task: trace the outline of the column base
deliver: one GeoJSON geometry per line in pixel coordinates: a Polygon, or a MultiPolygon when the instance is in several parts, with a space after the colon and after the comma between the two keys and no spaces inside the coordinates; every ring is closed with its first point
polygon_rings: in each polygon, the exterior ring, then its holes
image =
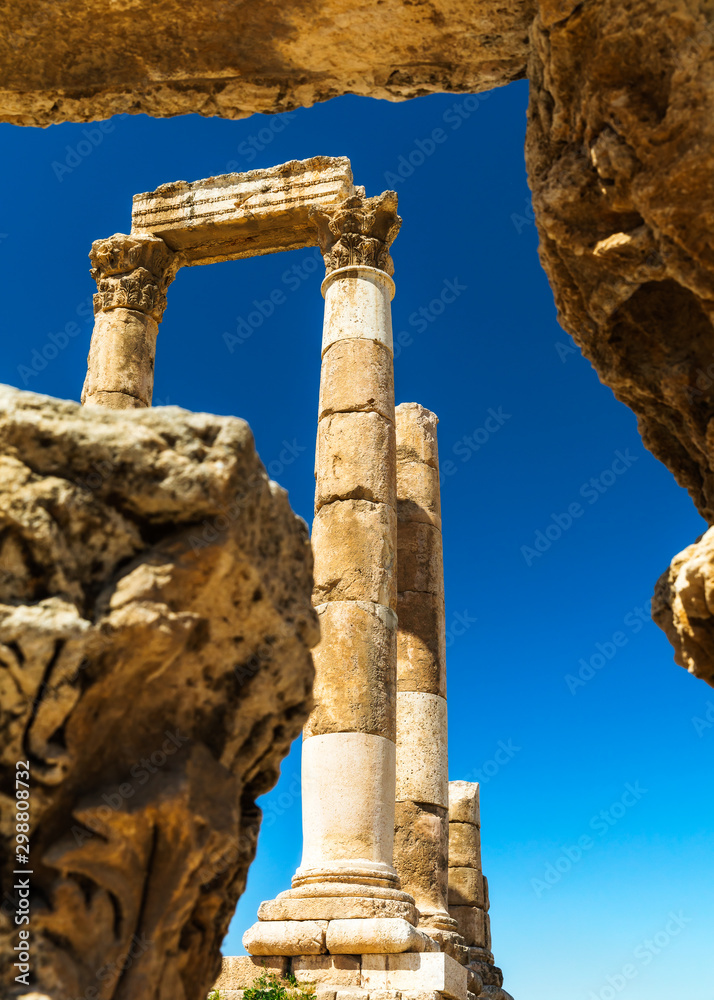
{"type": "MultiPolygon", "coordinates": [[[[244,933],[243,945],[251,956],[270,956],[382,954],[419,953],[439,950],[438,944],[403,917],[389,916],[355,916],[326,919],[261,919],[244,933]]],[[[313,902],[330,902],[323,900],[316,900],[313,902]]]]}
{"type": "Polygon", "coordinates": [[[419,910],[418,929],[432,938],[439,945],[439,950],[449,955],[462,965],[466,966],[468,962],[468,949],[463,938],[459,933],[457,922],[446,911],[435,911],[430,913],[419,910]]]}
{"type": "Polygon", "coordinates": [[[412,897],[405,893],[385,886],[343,883],[307,883],[281,893],[273,900],[263,902],[258,909],[258,921],[334,920],[376,918],[397,918],[405,920],[415,927],[418,921],[418,914],[412,897]]]}

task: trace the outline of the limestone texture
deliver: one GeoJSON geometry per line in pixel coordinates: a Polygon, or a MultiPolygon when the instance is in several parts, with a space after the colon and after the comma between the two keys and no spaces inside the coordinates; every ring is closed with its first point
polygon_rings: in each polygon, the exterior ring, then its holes
{"type": "MultiPolygon", "coordinates": [[[[193,1000],[206,995],[220,967],[220,946],[254,854],[261,815],[254,801],[277,781],[279,765],[310,710],[313,669],[309,650],[319,637],[311,601],[311,557],[305,524],[290,511],[285,492],[270,482],[257,456],[249,427],[241,420],[168,408],[115,411],[92,408],[3,387],[0,391],[0,727],[2,885],[13,885],[11,789],[17,760],[29,760],[32,801],[30,843],[33,873],[32,940],[36,990],[52,1000],[101,995],[102,1000],[193,1000]]],[[[0,912],[0,992],[8,999],[26,992],[12,967],[16,929],[5,906],[0,912]]]]}
{"type": "Polygon", "coordinates": [[[448,897],[450,906],[472,906],[487,910],[487,900],[485,890],[485,881],[481,872],[473,868],[452,866],[448,873],[448,897]]]}
{"type": "Polygon", "coordinates": [[[383,605],[359,601],[334,601],[317,606],[323,638],[313,652],[316,673],[314,689],[315,708],[304,728],[304,738],[331,732],[360,732],[380,735],[392,740],[396,740],[395,697],[395,678],[392,666],[396,658],[397,624],[396,615],[383,605]]]}
{"type": "Polygon", "coordinates": [[[442,953],[426,952],[397,955],[366,955],[362,957],[362,981],[372,994],[379,989],[406,991],[407,995],[413,991],[436,992],[442,996],[454,1000],[466,1000],[467,973],[465,969],[450,956],[442,953]]]}
{"type": "Polygon", "coordinates": [[[393,421],[374,411],[360,412],[340,412],[325,416],[319,421],[316,452],[316,478],[315,511],[338,500],[359,499],[396,507],[395,445],[393,421]]]}
{"type": "Polygon", "coordinates": [[[396,514],[393,508],[384,504],[361,500],[344,500],[321,507],[313,522],[312,539],[315,556],[315,603],[351,600],[370,601],[392,608],[396,608],[396,574],[394,570],[396,555],[396,514]]]}
{"type": "Polygon", "coordinates": [[[332,920],[328,924],[326,942],[328,951],[333,954],[376,954],[380,955],[431,950],[432,943],[429,938],[422,934],[408,921],[398,918],[373,917],[364,919],[332,920]]]}
{"type": "MultiPolygon", "coordinates": [[[[448,808],[447,708],[446,698],[421,691],[400,691],[397,695],[397,776],[396,793],[398,802],[406,800],[448,808]]],[[[449,852],[453,849],[450,841],[449,852]]]]}
{"type": "Polygon", "coordinates": [[[449,834],[449,864],[451,868],[471,867],[480,871],[481,865],[480,827],[469,823],[456,822],[451,819],[449,834]]]}
{"type": "Polygon", "coordinates": [[[531,84],[526,156],[542,262],[554,291],[560,321],[616,396],[635,411],[644,443],[675,475],[710,524],[714,519],[714,327],[714,246],[710,237],[714,223],[714,11],[710,0],[608,0],[584,4],[571,0],[540,0],[532,31],[529,70],[531,84]]]}
{"type": "Polygon", "coordinates": [[[443,600],[443,571],[442,538],[440,530],[433,525],[417,521],[404,521],[399,523],[398,532],[398,560],[397,564],[398,584],[398,592],[412,592],[433,593],[443,600]]]}
{"type": "Polygon", "coordinates": [[[480,787],[478,783],[459,780],[449,781],[449,816],[451,822],[469,823],[480,827],[480,787]]]}
{"type": "Polygon", "coordinates": [[[312,920],[267,921],[255,924],[243,934],[243,946],[254,956],[279,954],[289,956],[317,955],[326,952],[325,937],[328,921],[312,920]]]}
{"type": "Polygon", "coordinates": [[[399,691],[419,691],[446,696],[444,613],[443,599],[427,592],[404,591],[398,594],[398,612],[399,628],[397,640],[398,648],[398,668],[397,685],[399,691]]]}
{"type": "Polygon", "coordinates": [[[322,363],[319,406],[319,417],[339,412],[375,411],[389,420],[394,420],[394,390],[392,354],[388,347],[375,341],[361,338],[336,341],[325,354],[322,363]]]}
{"type": "Polygon", "coordinates": [[[254,981],[265,971],[284,977],[288,973],[289,958],[281,956],[264,957],[260,958],[251,956],[225,956],[222,961],[221,974],[213,987],[220,991],[244,989],[253,985],[254,981]]]}
{"type": "Polygon", "coordinates": [[[360,962],[358,957],[342,955],[331,956],[326,955],[296,958],[291,961],[291,973],[302,983],[308,983],[319,984],[323,983],[341,986],[360,986],[360,962]]]}
{"type": "MultiPolygon", "coordinates": [[[[448,815],[445,807],[406,800],[396,802],[395,819],[395,839],[394,856],[403,887],[408,886],[421,916],[430,915],[436,910],[435,897],[441,902],[447,898],[448,832],[448,815]]],[[[443,903],[438,909],[445,909],[443,903]]]]}
{"type": "MultiPolygon", "coordinates": [[[[560,321],[616,396],[634,410],[644,443],[672,472],[710,526],[714,521],[714,252],[711,236],[714,219],[714,8],[709,0],[613,0],[584,4],[569,0],[538,0],[529,57],[530,101],[526,157],[542,262],[553,288],[560,321]]],[[[675,645],[675,658],[698,677],[711,676],[711,661],[701,641],[707,628],[682,617],[685,594],[667,610],[666,587],[658,585],[658,619],[675,645]]],[[[515,215],[518,227],[530,221],[515,215]]]]}
{"type": "Polygon", "coordinates": [[[665,632],[675,651],[675,662],[714,687],[714,528],[711,528],[697,541],[675,557],[670,566],[657,583],[652,606],[652,615],[655,621],[665,632]]]}
{"type": "Polygon", "coordinates": [[[466,6],[453,0],[430,0],[423,4],[404,4],[394,0],[357,9],[341,0],[327,0],[318,8],[309,2],[280,6],[252,0],[238,5],[228,4],[207,8],[197,0],[140,1],[129,6],[92,0],[70,7],[49,5],[37,0],[14,0],[5,7],[0,59],[3,68],[0,120],[29,125],[100,119],[119,113],[143,113],[159,117],[193,113],[237,119],[258,112],[288,111],[350,92],[394,101],[441,91],[474,92],[485,90],[525,76],[528,26],[533,14],[531,0],[513,0],[509,4],[482,0],[466,6]]]}
{"type": "Polygon", "coordinates": [[[161,238],[170,249],[179,253],[182,265],[206,264],[318,245],[318,233],[310,218],[310,211],[317,206],[324,208],[333,207],[356,195],[350,163],[346,157],[315,156],[301,161],[294,160],[272,167],[221,175],[191,182],[179,181],[163,184],[157,190],[134,195],[132,211],[132,235],[146,234],[161,238]]]}

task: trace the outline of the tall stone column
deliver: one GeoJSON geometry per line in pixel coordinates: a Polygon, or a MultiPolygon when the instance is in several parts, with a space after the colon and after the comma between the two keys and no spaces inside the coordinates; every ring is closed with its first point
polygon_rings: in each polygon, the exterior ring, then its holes
{"type": "Polygon", "coordinates": [[[456,920],[468,950],[469,991],[491,1000],[513,1000],[509,993],[503,990],[503,973],[495,964],[491,948],[488,883],[482,871],[479,784],[465,781],[450,781],[449,789],[449,911],[456,920]],[[483,994],[480,994],[474,983],[482,983],[483,994]]]}
{"type": "Polygon", "coordinates": [[[399,228],[396,194],[387,192],[377,198],[351,197],[335,209],[313,210],[327,272],[322,288],[325,304],[316,464],[316,498],[312,540],[315,559],[314,602],[320,616],[322,639],[315,651],[315,707],[304,730],[302,765],[303,857],[290,889],[259,909],[259,921],[244,936],[245,949],[254,954],[305,954],[307,920],[314,921],[310,949],[338,954],[387,953],[423,950],[430,942],[415,930],[416,912],[413,899],[402,891],[393,863],[396,739],[396,477],[391,300],[395,291],[389,247],[399,228]]]}
{"type": "Polygon", "coordinates": [[[93,266],[91,272],[97,283],[98,290],[94,297],[95,322],[88,359],[88,368],[82,394],[82,404],[117,409],[150,407],[152,399],[156,342],[158,326],[166,306],[166,289],[178,270],[179,259],[160,238],[151,235],[116,235],[93,243],[89,258],[93,266]]]}
{"type": "Polygon", "coordinates": [[[396,408],[398,543],[397,771],[396,790],[395,863],[404,889],[414,896],[419,915],[419,927],[437,939],[443,947],[457,948],[462,943],[456,932],[456,920],[448,913],[448,765],[443,561],[436,415],[418,404],[409,402],[396,408]]]}

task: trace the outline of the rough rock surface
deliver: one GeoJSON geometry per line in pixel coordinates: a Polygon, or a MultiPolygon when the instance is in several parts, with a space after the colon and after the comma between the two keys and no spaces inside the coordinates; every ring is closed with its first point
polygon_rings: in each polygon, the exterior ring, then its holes
{"type": "Polygon", "coordinates": [[[714,519],[714,223],[714,1],[706,0],[604,0],[540,0],[532,31],[529,70],[531,93],[526,154],[536,220],[541,238],[541,260],[553,287],[561,321],[617,397],[635,410],[645,445],[668,466],[710,524],[714,519]]]}
{"type": "Polygon", "coordinates": [[[311,606],[311,556],[305,524],[291,512],[285,492],[269,481],[255,452],[251,433],[244,421],[168,408],[111,412],[4,388],[0,390],[0,868],[5,895],[0,910],[0,993],[7,998],[30,992],[14,981],[13,801],[16,761],[29,761],[31,774],[32,964],[38,978],[32,987],[53,1000],[197,1000],[206,995],[220,968],[220,946],[254,854],[260,815],[254,799],[276,783],[280,763],[310,710],[313,670],[309,649],[318,640],[316,618],[311,606]]]}
{"type": "Polygon", "coordinates": [[[666,633],[675,650],[675,661],[693,674],[714,687],[714,528],[706,532],[701,539],[676,556],[668,569],[659,580],[655,592],[652,609],[653,618],[666,633]]]}
{"type": "Polygon", "coordinates": [[[6,0],[0,41],[0,120],[29,125],[100,119],[122,112],[167,116],[191,113],[237,118],[256,112],[285,111],[348,93],[396,100],[442,91],[476,92],[504,84],[525,74],[528,29],[534,0],[476,0],[467,4],[454,0],[390,0],[356,6],[341,0],[302,0],[288,4],[251,0],[207,5],[200,0],[135,0],[131,3],[86,0],[80,4],[49,4],[40,0],[6,0]]]}

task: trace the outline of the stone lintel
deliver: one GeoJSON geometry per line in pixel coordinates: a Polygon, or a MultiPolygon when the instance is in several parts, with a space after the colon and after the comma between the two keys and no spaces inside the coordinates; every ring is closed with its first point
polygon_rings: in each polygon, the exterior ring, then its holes
{"type": "Polygon", "coordinates": [[[182,264],[191,265],[218,262],[318,245],[318,228],[309,218],[310,209],[330,209],[364,189],[354,187],[350,161],[345,157],[316,156],[302,161],[295,160],[270,168],[222,175],[192,182],[178,181],[162,185],[154,191],[134,195],[132,214],[132,234],[149,234],[160,237],[172,250],[182,253],[182,264]]]}

